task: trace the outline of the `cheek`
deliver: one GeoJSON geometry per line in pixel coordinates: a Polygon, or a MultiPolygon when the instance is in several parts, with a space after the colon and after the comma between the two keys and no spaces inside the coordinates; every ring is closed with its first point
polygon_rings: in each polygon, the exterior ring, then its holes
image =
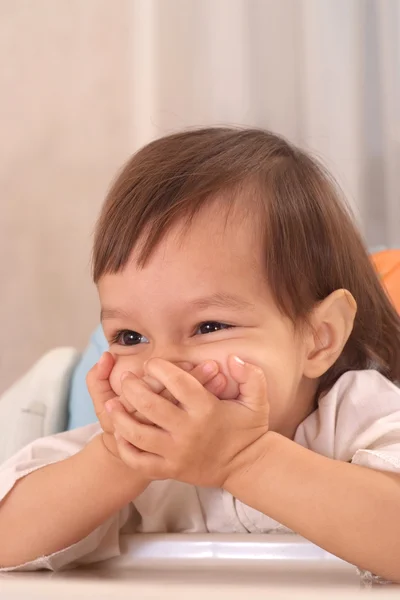
{"type": "Polygon", "coordinates": [[[238,384],[231,378],[228,367],[228,355],[235,354],[243,360],[261,368],[265,375],[268,387],[268,394],[272,412],[279,411],[287,404],[287,398],[292,397],[294,384],[298,377],[296,360],[289,349],[284,352],[280,352],[275,348],[269,348],[262,344],[252,344],[244,343],[236,346],[235,348],[223,349],[213,349],[209,348],[206,356],[199,358],[202,360],[207,358],[215,360],[219,364],[221,372],[227,377],[227,385],[223,392],[219,395],[221,399],[226,399],[238,397],[239,389],[238,384]]]}
{"type": "Polygon", "coordinates": [[[115,364],[109,378],[111,386],[115,394],[119,396],[121,393],[121,377],[124,372],[129,371],[135,374],[136,376],[141,377],[143,376],[143,361],[137,357],[127,356],[119,356],[113,354],[115,364]]]}

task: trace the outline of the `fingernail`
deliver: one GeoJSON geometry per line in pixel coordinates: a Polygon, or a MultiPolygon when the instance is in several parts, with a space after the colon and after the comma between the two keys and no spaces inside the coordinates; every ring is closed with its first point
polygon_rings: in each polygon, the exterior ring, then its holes
{"type": "Polygon", "coordinates": [[[111,413],[113,409],[113,402],[114,401],[110,400],[105,403],[105,409],[107,413],[111,413]]]}
{"type": "Polygon", "coordinates": [[[121,378],[120,377],[121,382],[128,377],[131,373],[128,371],[126,371],[122,373],[121,378]]]}
{"type": "Polygon", "coordinates": [[[122,437],[119,433],[115,432],[114,431],[114,436],[117,442],[121,439],[122,439],[122,437]]]}
{"type": "Polygon", "coordinates": [[[241,366],[242,368],[245,364],[245,362],[237,356],[233,356],[233,358],[237,364],[241,366]]]}
{"type": "Polygon", "coordinates": [[[103,353],[98,361],[98,365],[102,365],[104,363],[105,357],[105,353],[103,353]]]}
{"type": "Polygon", "coordinates": [[[208,361],[203,364],[202,364],[201,368],[203,372],[204,373],[208,375],[213,373],[216,372],[217,368],[217,364],[213,361],[208,361]]]}

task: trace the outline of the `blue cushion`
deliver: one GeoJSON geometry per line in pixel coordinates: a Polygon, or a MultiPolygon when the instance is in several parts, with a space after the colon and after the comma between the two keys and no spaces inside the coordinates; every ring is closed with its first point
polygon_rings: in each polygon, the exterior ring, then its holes
{"type": "Polygon", "coordinates": [[[73,429],[93,423],[97,421],[96,415],[94,409],[86,384],[86,375],[91,368],[99,359],[103,352],[109,348],[101,326],[99,326],[92,335],[89,343],[74,371],[71,383],[69,403],[68,425],[68,429],[73,429]]]}

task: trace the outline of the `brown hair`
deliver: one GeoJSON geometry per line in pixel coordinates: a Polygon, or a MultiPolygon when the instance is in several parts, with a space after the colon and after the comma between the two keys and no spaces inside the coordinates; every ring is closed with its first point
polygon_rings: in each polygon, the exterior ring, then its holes
{"type": "Polygon", "coordinates": [[[235,194],[222,194],[229,191],[258,195],[263,204],[266,217],[265,247],[268,282],[278,306],[294,323],[306,320],[311,308],[334,290],[344,288],[352,293],[358,305],[354,328],[341,356],[320,381],[320,390],[329,389],[341,374],[349,370],[377,368],[392,381],[400,381],[400,318],[380,284],[349,210],[332,178],[318,162],[277,135],[259,129],[207,128],[182,132],[153,141],[130,159],[120,173],[108,194],[96,228],[93,255],[93,278],[96,283],[103,274],[119,272],[125,266],[139,238],[143,240],[138,263],[143,266],[153,250],[173,224],[182,219],[191,219],[205,204],[220,195],[227,204],[234,202],[235,194]]]}

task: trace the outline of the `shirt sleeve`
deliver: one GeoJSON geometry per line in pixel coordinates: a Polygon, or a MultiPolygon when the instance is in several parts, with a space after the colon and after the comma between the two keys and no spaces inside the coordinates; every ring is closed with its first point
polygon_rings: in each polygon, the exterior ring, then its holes
{"type": "MultiPolygon", "coordinates": [[[[24,448],[0,466],[0,503],[12,489],[18,480],[43,467],[65,459],[79,452],[94,437],[100,433],[100,425],[96,424],[36,440],[24,448]]],[[[43,556],[24,564],[13,567],[0,568],[0,572],[11,571],[31,571],[43,569],[56,570],[100,561],[120,555],[120,547],[119,543],[120,531],[127,521],[133,507],[128,506],[105,522],[86,537],[73,545],[48,556],[43,556]]],[[[19,535],[23,535],[22,531],[19,535]]]]}
{"type": "Polygon", "coordinates": [[[312,450],[328,457],[384,471],[400,472],[400,389],[377,371],[369,370],[367,371],[352,371],[343,375],[326,395],[320,399],[318,409],[303,422],[296,433],[295,441],[312,450]]]}
{"type": "MultiPolygon", "coordinates": [[[[400,474],[400,389],[375,370],[352,371],[343,375],[326,395],[320,399],[318,409],[301,424],[296,432],[295,441],[306,447],[327,457],[382,471],[388,471],[400,474]]],[[[363,582],[368,585],[374,583],[384,584],[389,582],[368,571],[358,570],[363,582]]]]}

